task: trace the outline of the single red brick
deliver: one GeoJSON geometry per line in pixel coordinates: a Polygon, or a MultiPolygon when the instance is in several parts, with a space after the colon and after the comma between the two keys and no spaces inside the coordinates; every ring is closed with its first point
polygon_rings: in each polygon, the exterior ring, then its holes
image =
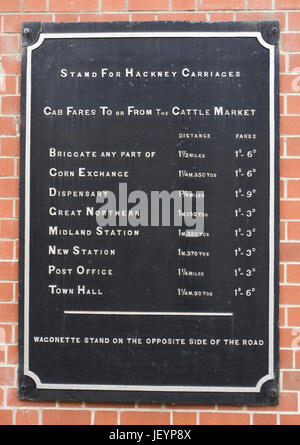
{"type": "Polygon", "coordinates": [[[95,413],[95,417],[94,424],[97,425],[117,425],[118,423],[118,413],[115,411],[96,411],[95,413]]]}
{"type": "Polygon", "coordinates": [[[55,14],[55,22],[78,22],[79,20],[79,15],[77,14],[55,14]]]}
{"type": "Polygon", "coordinates": [[[0,258],[3,259],[13,259],[14,244],[13,241],[0,241],[0,258]]]}
{"type": "Polygon", "coordinates": [[[292,9],[299,9],[299,0],[275,0],[275,9],[287,9],[285,10],[292,9]]]}
{"type": "Polygon", "coordinates": [[[296,137],[294,138],[288,138],[287,141],[287,155],[290,156],[300,156],[300,138],[296,137]]]}
{"type": "Polygon", "coordinates": [[[196,425],[197,423],[197,416],[195,412],[175,412],[177,411],[173,412],[173,425],[196,425]]]}
{"type": "Polygon", "coordinates": [[[20,11],[21,6],[20,4],[20,0],[0,0],[0,11],[3,12],[16,12],[20,11]]]}
{"type": "Polygon", "coordinates": [[[294,93],[298,91],[298,86],[300,86],[300,78],[299,74],[281,74],[280,77],[280,92],[283,94],[290,93],[294,93]]]}
{"type": "Polygon", "coordinates": [[[105,11],[125,11],[126,9],[126,4],[125,0],[102,0],[102,10],[105,11]]]}
{"type": "Polygon", "coordinates": [[[297,52],[299,51],[300,41],[300,34],[296,33],[291,33],[285,34],[287,33],[282,33],[281,38],[281,47],[283,51],[288,52],[297,52]]]}
{"type": "Polygon", "coordinates": [[[300,54],[290,54],[289,57],[289,71],[292,72],[300,72],[300,54]]]}
{"type": "Polygon", "coordinates": [[[128,10],[168,10],[169,8],[169,0],[128,0],[128,10]]]}
{"type": "Polygon", "coordinates": [[[45,0],[24,0],[24,12],[33,12],[46,11],[47,9],[47,1],[45,0]]]}
{"type": "Polygon", "coordinates": [[[12,301],[13,299],[13,283],[0,282],[0,301],[3,302],[8,301],[12,301]]]}
{"type": "Polygon", "coordinates": [[[11,410],[4,409],[0,409],[0,425],[12,425],[13,421],[13,411],[11,410]]]}
{"type": "Polygon", "coordinates": [[[8,117],[0,116],[0,124],[1,132],[3,135],[7,135],[11,134],[12,135],[16,133],[16,121],[15,117],[8,117]]]}
{"type": "Polygon", "coordinates": [[[18,409],[16,413],[16,425],[38,425],[39,423],[39,414],[37,410],[29,409],[18,409]]]}
{"type": "Polygon", "coordinates": [[[277,423],[277,415],[275,414],[254,414],[253,417],[253,425],[276,425],[277,423]]]}
{"type": "MultiPolygon", "coordinates": [[[[289,308],[288,311],[288,324],[289,326],[293,326],[295,327],[300,326],[300,307],[296,307],[294,308],[289,308]]],[[[298,281],[299,279],[299,273],[300,267],[299,265],[297,269],[292,268],[294,274],[296,271],[297,270],[298,272],[298,281]]],[[[296,276],[292,274],[291,279],[296,279],[296,276]]],[[[295,265],[289,265],[288,268],[289,268],[295,265]]]]}
{"type": "Polygon", "coordinates": [[[300,414],[289,415],[281,414],[280,417],[280,425],[300,425],[300,414]]]}
{"type": "Polygon", "coordinates": [[[155,19],[155,15],[151,13],[133,13],[131,17],[131,19],[133,22],[136,21],[154,21],[155,19]]]}
{"type": "Polygon", "coordinates": [[[231,413],[212,412],[210,413],[200,413],[200,425],[250,425],[250,414],[246,413],[231,413]]]}
{"type": "Polygon", "coordinates": [[[292,285],[286,286],[281,285],[280,294],[280,298],[281,304],[299,304],[300,292],[300,286],[296,286],[292,285]]]}
{"type": "Polygon", "coordinates": [[[300,275],[299,276],[300,270],[300,265],[290,264],[287,267],[287,282],[292,283],[296,283],[299,281],[300,275]]]}
{"type": "Polygon", "coordinates": [[[8,158],[3,158],[1,159],[0,160],[0,176],[13,176],[14,174],[14,166],[15,164],[14,159],[8,158]]]}
{"type": "Polygon", "coordinates": [[[129,14],[125,14],[120,13],[120,14],[115,13],[109,14],[110,13],[104,14],[98,14],[94,13],[96,14],[81,14],[80,17],[80,21],[83,22],[89,21],[102,22],[123,21],[129,21],[129,14]]]}
{"type": "Polygon", "coordinates": [[[8,238],[17,239],[19,234],[19,225],[18,220],[2,220],[0,223],[0,228],[1,226],[0,232],[0,236],[3,238],[8,238]]]}
{"type": "Polygon", "coordinates": [[[299,134],[300,122],[300,116],[285,116],[281,118],[281,134],[284,135],[290,135],[299,134]]]}
{"type": "Polygon", "coordinates": [[[13,217],[13,200],[9,199],[0,199],[0,217],[3,218],[9,218],[13,217]]]}
{"type": "Polygon", "coordinates": [[[287,348],[292,348],[296,338],[297,338],[297,331],[293,328],[280,328],[280,347],[287,348]]]}
{"type": "Polygon", "coordinates": [[[212,12],[210,15],[210,21],[232,21],[234,20],[234,16],[232,12],[212,12]]]}
{"type": "Polygon", "coordinates": [[[291,31],[299,31],[300,27],[300,12],[289,12],[288,15],[288,29],[291,31]]]}
{"type": "Polygon", "coordinates": [[[19,194],[19,180],[16,178],[0,178],[0,196],[3,197],[15,197],[17,198],[19,194]]]}
{"type": "MultiPolygon", "coordinates": [[[[13,386],[15,378],[15,368],[11,366],[1,366],[0,369],[0,385],[7,386],[13,386]]],[[[1,426],[1,422],[0,420],[0,424],[1,426]]]]}
{"type": "Polygon", "coordinates": [[[195,22],[201,21],[205,21],[206,19],[206,14],[202,13],[195,12],[195,13],[191,12],[189,13],[162,13],[158,14],[157,19],[158,17],[158,21],[192,21],[190,22],[197,21],[195,22]]]}
{"type": "Polygon", "coordinates": [[[292,390],[300,390],[300,371],[284,371],[283,374],[283,389],[292,390]]]}
{"type": "Polygon", "coordinates": [[[289,262],[300,261],[300,243],[282,242],[280,245],[280,257],[282,262],[289,262]]]}
{"type": "Polygon", "coordinates": [[[0,322],[3,323],[12,323],[18,320],[18,305],[15,303],[1,303],[0,314],[0,322]]]}
{"type": "Polygon", "coordinates": [[[45,425],[91,425],[91,411],[84,410],[62,409],[64,410],[54,409],[50,410],[48,409],[44,409],[42,415],[42,424],[45,425]]]}
{"type": "Polygon", "coordinates": [[[172,9],[175,10],[179,10],[183,11],[190,10],[194,10],[195,8],[195,1],[193,0],[173,0],[172,3],[172,9]]]}
{"type": "Polygon", "coordinates": [[[272,9],[272,0],[248,0],[248,8],[251,9],[272,9]]]}
{"type": "Polygon", "coordinates": [[[16,262],[4,261],[0,263],[0,279],[3,280],[15,280],[15,282],[18,278],[18,262],[16,262]]]}
{"type": "Polygon", "coordinates": [[[300,211],[300,201],[289,201],[281,200],[280,205],[280,209],[281,219],[299,219],[300,211]]]}
{"type": "Polygon", "coordinates": [[[18,52],[18,37],[16,36],[9,36],[7,35],[3,36],[4,35],[0,36],[0,53],[7,54],[14,54],[18,52]]]}
{"type": "MultiPolygon", "coordinates": [[[[289,180],[287,190],[288,198],[300,198],[300,180],[296,179],[294,180],[289,180]]],[[[298,219],[297,217],[296,219],[298,219]]]]}
{"type": "Polygon", "coordinates": [[[5,55],[7,56],[2,56],[2,67],[5,73],[8,74],[20,74],[21,70],[21,59],[20,55],[5,55]]]}
{"type": "Polygon", "coordinates": [[[50,0],[49,7],[49,11],[58,12],[89,12],[98,11],[98,0],[71,0],[73,1],[65,0],[50,0]]]}
{"type": "Polygon", "coordinates": [[[1,146],[1,156],[18,156],[20,152],[20,147],[19,149],[20,141],[18,137],[2,137],[1,146]]]}
{"type": "Polygon", "coordinates": [[[225,0],[199,0],[198,7],[199,10],[231,10],[244,9],[245,7],[245,1],[243,0],[226,0],[226,2],[223,1],[225,0]]]}
{"type": "Polygon", "coordinates": [[[170,413],[161,411],[148,411],[150,412],[144,411],[125,411],[121,413],[121,419],[120,424],[123,425],[170,425],[170,413]]]}
{"type": "Polygon", "coordinates": [[[300,222],[296,222],[290,221],[288,223],[288,239],[291,240],[300,240],[300,222]]]}
{"type": "Polygon", "coordinates": [[[293,368],[293,352],[292,350],[282,349],[280,351],[280,368],[282,369],[286,369],[293,368]]]}
{"type": "Polygon", "coordinates": [[[299,114],[300,108],[300,96],[288,96],[287,99],[287,110],[288,114],[299,114]]]}
{"type": "Polygon", "coordinates": [[[19,114],[20,110],[20,97],[18,96],[3,96],[2,99],[1,110],[2,114],[19,114]]]}
{"type": "Polygon", "coordinates": [[[0,86],[0,91],[3,95],[6,94],[15,94],[16,92],[16,86],[17,84],[16,79],[16,75],[4,75],[6,76],[2,76],[0,86]]]}

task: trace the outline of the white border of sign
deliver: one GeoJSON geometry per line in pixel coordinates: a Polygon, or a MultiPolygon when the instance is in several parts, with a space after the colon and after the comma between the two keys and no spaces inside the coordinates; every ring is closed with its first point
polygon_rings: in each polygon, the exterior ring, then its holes
{"type": "MultiPolygon", "coordinates": [[[[219,392],[228,393],[232,392],[249,393],[258,393],[265,382],[274,379],[274,235],[274,202],[275,192],[274,188],[275,170],[275,106],[274,102],[275,82],[275,47],[264,40],[260,32],[155,32],[75,33],[41,33],[36,43],[27,47],[26,108],[25,164],[25,213],[24,256],[24,374],[32,378],[38,389],[123,391],[201,392],[219,392]],[[34,50],[41,46],[45,39],[104,38],[154,38],[152,37],[166,38],[202,38],[219,37],[234,38],[249,37],[256,38],[262,46],[269,50],[269,116],[270,138],[270,185],[269,218],[269,347],[268,374],[262,377],[254,387],[194,386],[112,385],[78,384],[58,384],[42,383],[37,375],[29,369],[29,314],[30,242],[30,181],[31,129],[31,70],[32,54],[34,50]]],[[[138,313],[147,316],[158,315],[153,313],[138,313]]],[[[183,315],[185,314],[166,313],[164,315],[183,315]]],[[[184,315],[211,315],[212,314],[189,314],[184,315]]],[[[219,314],[224,316],[233,314],[219,314]]]]}

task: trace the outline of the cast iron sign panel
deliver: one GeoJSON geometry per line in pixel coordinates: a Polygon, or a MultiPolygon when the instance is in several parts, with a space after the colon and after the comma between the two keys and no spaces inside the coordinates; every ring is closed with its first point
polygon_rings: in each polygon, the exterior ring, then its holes
{"type": "Polygon", "coordinates": [[[278,398],[278,348],[277,325],[278,283],[278,22],[230,23],[109,23],[56,24],[25,23],[23,27],[21,213],[20,294],[20,354],[19,397],[33,399],[186,403],[275,404],[278,398]]]}

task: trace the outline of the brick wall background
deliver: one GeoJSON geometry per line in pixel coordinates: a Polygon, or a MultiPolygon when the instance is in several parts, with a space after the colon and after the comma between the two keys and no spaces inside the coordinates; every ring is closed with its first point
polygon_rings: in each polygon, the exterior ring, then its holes
{"type": "Polygon", "coordinates": [[[0,0],[0,75],[0,141],[0,424],[69,424],[149,424],[153,425],[166,424],[253,424],[300,424],[300,0],[0,0]],[[17,365],[18,247],[18,213],[20,65],[21,44],[20,25],[22,21],[46,21],[50,22],[107,21],[182,20],[193,21],[251,20],[258,19],[280,19],[282,33],[281,42],[281,237],[280,351],[281,367],[280,375],[281,391],[279,407],[239,407],[220,405],[175,406],[142,404],[106,404],[46,402],[42,403],[19,401],[17,397],[17,365]]]}

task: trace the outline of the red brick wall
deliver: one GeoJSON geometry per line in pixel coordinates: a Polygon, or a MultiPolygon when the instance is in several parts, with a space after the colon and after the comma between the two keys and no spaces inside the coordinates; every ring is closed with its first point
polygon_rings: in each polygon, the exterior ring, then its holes
{"type": "Polygon", "coordinates": [[[0,68],[5,74],[0,85],[0,392],[0,424],[154,424],[300,424],[300,337],[300,298],[300,0],[0,0],[0,68]],[[25,21],[100,21],[185,20],[192,21],[253,20],[258,19],[280,19],[282,34],[281,47],[281,246],[280,343],[281,367],[280,378],[281,388],[280,405],[275,407],[237,407],[220,405],[178,406],[140,404],[96,404],[84,403],[26,402],[18,400],[16,387],[17,365],[18,234],[19,121],[20,65],[20,22],[25,21]]]}

